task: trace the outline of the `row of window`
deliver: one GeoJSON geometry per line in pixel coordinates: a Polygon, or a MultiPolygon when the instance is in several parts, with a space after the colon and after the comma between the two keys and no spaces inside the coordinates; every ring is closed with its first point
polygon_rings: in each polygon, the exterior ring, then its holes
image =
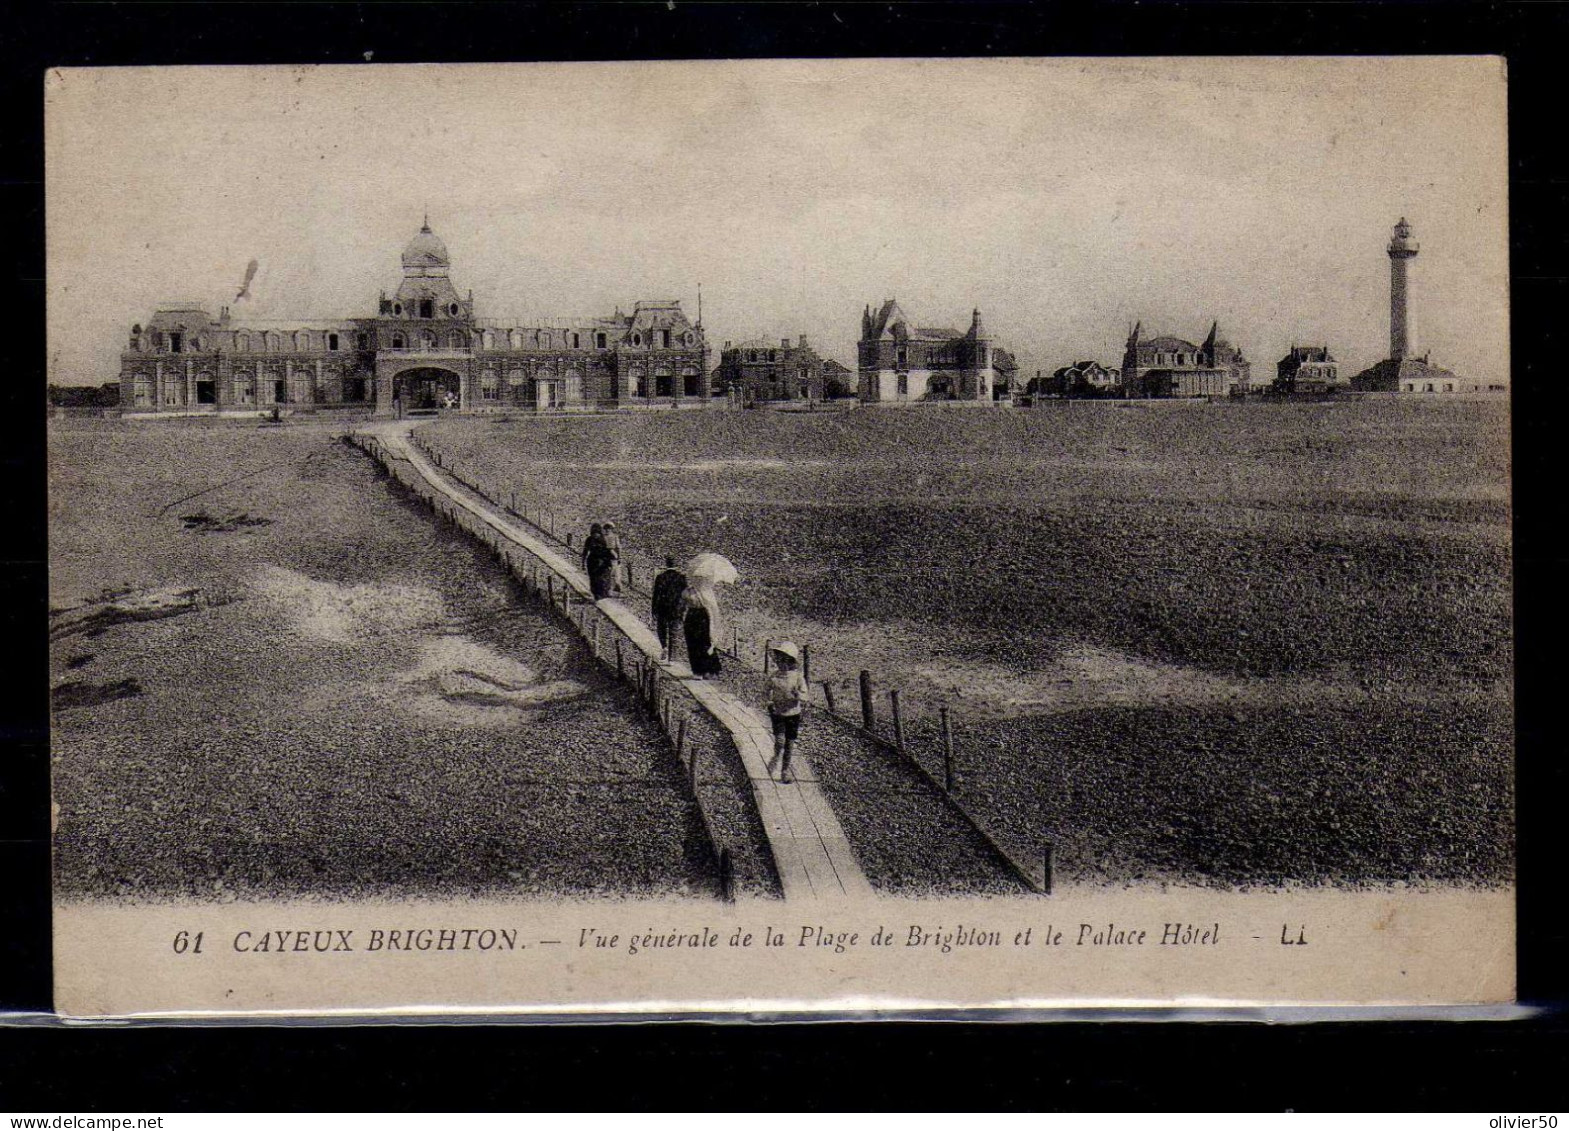
{"type": "MultiPolygon", "coordinates": [[[[256,404],[258,385],[256,379],[243,373],[232,375],[229,403],[243,405],[256,404]]],[[[366,402],[370,397],[371,386],[366,378],[344,378],[341,389],[341,399],[345,402],[366,402]]],[[[153,403],[154,383],[144,375],[137,375],[133,380],[132,402],[139,407],[151,407],[153,403]]],[[[195,404],[217,404],[217,386],[209,374],[201,374],[195,382],[195,404]]],[[[163,407],[180,406],[183,402],[183,382],[173,381],[165,383],[163,390],[163,407]]],[[[272,382],[274,402],[288,403],[287,381],[280,378],[272,382]]]]}
{"type": "MultiPolygon", "coordinates": [[[[538,347],[551,348],[557,345],[562,349],[581,349],[581,335],[574,331],[561,331],[559,343],[552,332],[547,330],[528,332],[515,329],[507,332],[506,348],[519,349],[538,347]],[[535,339],[531,344],[528,340],[529,336],[535,339]]],[[[494,330],[486,330],[480,334],[479,343],[483,349],[492,350],[498,348],[498,337],[494,330]]],[[[608,335],[604,332],[596,332],[593,336],[594,348],[608,349],[608,335]]]]}
{"type": "MultiPolygon", "coordinates": [[[[138,352],[150,352],[156,339],[162,350],[175,354],[186,352],[187,343],[192,352],[203,352],[207,343],[198,335],[187,340],[182,332],[170,331],[159,335],[136,334],[131,341],[131,348],[138,352]]],[[[249,331],[238,331],[235,336],[235,352],[284,352],[285,336],[278,332],[264,332],[253,337],[249,331]]],[[[315,348],[316,337],[310,331],[297,331],[289,339],[294,351],[307,352],[315,348]]],[[[523,330],[511,330],[507,336],[507,347],[514,349],[532,348],[523,330]]],[[[469,339],[462,331],[452,331],[447,336],[448,349],[468,349],[469,339]]],[[[426,329],[418,335],[419,349],[437,349],[438,334],[426,329]]],[[[561,332],[561,348],[576,349],[582,348],[579,332],[561,332]]],[[[328,353],[340,351],[340,333],[327,331],[321,339],[328,353]]],[[[477,339],[482,349],[496,350],[498,339],[495,331],[486,330],[477,339]]],[[[533,332],[534,344],[549,349],[554,343],[551,331],[533,332]]],[[[408,349],[408,338],[401,330],[391,334],[391,349],[408,349]]],[[[670,348],[670,331],[655,331],[654,348],[670,348]]],[[[356,337],[356,347],[363,352],[371,349],[371,335],[362,331],[356,337]]],[[[594,348],[608,349],[608,333],[597,332],[593,334],[594,348]]],[[[684,335],[684,344],[689,347],[696,346],[696,333],[688,330],[684,335]]],[[[642,333],[633,331],[630,344],[637,347],[643,344],[642,333]]]]}
{"type": "MultiPolygon", "coordinates": [[[[919,351],[916,358],[917,368],[940,368],[957,366],[959,362],[958,354],[954,349],[937,346],[931,346],[919,351]]],[[[895,367],[899,369],[908,369],[911,364],[908,346],[901,345],[896,348],[895,367]]]]}
{"type": "MultiPolygon", "coordinates": [[[[208,344],[200,335],[193,335],[188,340],[182,331],[168,331],[161,333],[146,334],[135,333],[130,344],[133,351],[149,352],[157,345],[162,351],[174,354],[184,353],[188,344],[190,352],[203,352],[208,344]]],[[[261,352],[284,352],[285,336],[278,332],[263,332],[254,337],[248,331],[238,331],[235,336],[235,352],[252,352],[253,348],[261,352]]],[[[297,351],[309,351],[314,348],[312,334],[308,331],[298,331],[289,336],[289,344],[297,351]]],[[[340,351],[340,333],[327,331],[322,340],[328,352],[340,351]]],[[[369,349],[369,336],[363,333],[358,335],[359,349],[369,349]]]]}
{"type": "MultiPolygon", "coordinates": [[[[630,376],[628,388],[638,397],[674,395],[676,378],[664,366],[658,369],[651,381],[638,366],[630,376]]],[[[544,389],[551,404],[560,401],[564,386],[568,396],[577,390],[578,376],[575,370],[567,370],[564,382],[557,382],[549,372],[540,374],[536,390],[544,389]]],[[[229,403],[247,405],[256,403],[258,384],[255,378],[244,373],[232,375],[229,403]]],[[[365,402],[371,397],[371,385],[365,377],[344,378],[341,399],[346,402],[365,402]]],[[[132,401],[136,407],[153,407],[154,382],[143,373],[133,377],[132,401]]],[[[500,378],[493,373],[486,373],[478,383],[481,401],[498,402],[502,399],[500,378]]],[[[209,374],[201,374],[196,381],[196,404],[216,404],[216,385],[209,374]]],[[[170,380],[163,386],[163,407],[176,407],[184,404],[184,383],[170,380]]],[[[701,396],[701,383],[697,370],[688,366],[680,375],[681,387],[686,396],[701,396]]],[[[273,402],[288,403],[287,381],[279,378],[273,381],[273,402]]],[[[507,384],[518,388],[525,383],[523,370],[513,370],[507,384]]],[[[807,386],[803,382],[801,386],[803,397],[807,386]]]]}
{"type": "MultiPolygon", "coordinates": [[[[676,385],[674,376],[668,373],[659,373],[651,381],[643,373],[631,377],[628,388],[634,397],[665,397],[675,395],[676,385]]],[[[550,403],[559,403],[562,393],[562,382],[540,379],[533,394],[536,399],[542,397],[550,403]]],[[[501,384],[497,377],[487,376],[481,379],[479,389],[480,400],[484,402],[498,402],[502,399],[501,384]]],[[[701,381],[696,371],[686,371],[681,377],[681,389],[685,396],[697,397],[702,395],[701,381]]],[[[807,396],[807,385],[802,383],[800,395],[807,396]]],[[[569,393],[574,390],[570,378],[566,384],[569,393]]],[[[516,388],[521,382],[511,381],[516,388]]]]}
{"type": "MultiPolygon", "coordinates": [[[[436,317],[434,300],[427,298],[418,300],[416,307],[418,317],[428,319],[436,317]]],[[[461,312],[460,305],[456,302],[450,302],[446,307],[447,316],[455,318],[459,316],[461,312]]],[[[393,315],[402,316],[404,312],[403,304],[399,301],[393,301],[392,306],[393,315]]]]}

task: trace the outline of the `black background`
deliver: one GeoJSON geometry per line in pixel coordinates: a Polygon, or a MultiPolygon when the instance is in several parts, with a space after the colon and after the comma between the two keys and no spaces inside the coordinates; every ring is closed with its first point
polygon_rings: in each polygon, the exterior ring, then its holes
{"type": "Polygon", "coordinates": [[[44,409],[43,73],[51,66],[249,63],[470,61],[803,56],[1501,54],[1509,59],[1520,854],[1520,996],[1544,1010],[1531,1020],[1495,1023],[1053,1023],[672,1024],[478,1027],[16,1028],[0,1031],[0,1111],[645,1108],[1155,1108],[1548,1110],[1566,1094],[1562,814],[1565,746],[1554,700],[1563,555],[1558,534],[1565,477],[1554,446],[1564,419],[1566,291],[1565,29],[1566,4],[1157,3],[1153,4],[674,4],[543,5],[59,3],[10,8],[1,27],[5,121],[0,132],[6,339],[0,396],[6,490],[0,491],[5,678],[0,689],[0,1008],[48,1011],[49,981],[44,409]]]}

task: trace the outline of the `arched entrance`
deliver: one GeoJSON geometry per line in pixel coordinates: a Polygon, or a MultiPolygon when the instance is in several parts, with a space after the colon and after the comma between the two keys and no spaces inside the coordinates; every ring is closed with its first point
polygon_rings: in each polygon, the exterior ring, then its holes
{"type": "Polygon", "coordinates": [[[456,372],[442,368],[426,366],[403,370],[394,379],[394,390],[405,411],[429,410],[457,406],[460,398],[460,377],[456,372]]]}

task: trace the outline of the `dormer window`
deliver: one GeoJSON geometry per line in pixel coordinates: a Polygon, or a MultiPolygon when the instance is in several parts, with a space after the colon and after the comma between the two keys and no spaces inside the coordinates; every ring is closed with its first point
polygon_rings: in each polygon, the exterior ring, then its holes
{"type": "Polygon", "coordinates": [[[327,336],[327,347],[328,351],[335,352],[339,350],[339,335],[336,333],[329,333],[327,336]]]}
{"type": "Polygon", "coordinates": [[[580,348],[580,338],[578,332],[572,332],[570,335],[570,348],[575,349],[580,348]]]}
{"type": "Polygon", "coordinates": [[[634,331],[631,335],[631,344],[634,346],[640,346],[644,343],[640,332],[634,331]]]}
{"type": "Polygon", "coordinates": [[[603,332],[597,332],[595,335],[595,342],[596,348],[603,349],[607,348],[607,335],[603,332]]]}
{"type": "Polygon", "coordinates": [[[419,303],[419,318],[428,319],[434,317],[434,307],[433,300],[429,299],[421,299],[419,303]]]}
{"type": "Polygon", "coordinates": [[[404,335],[400,332],[393,332],[391,340],[392,344],[392,348],[400,350],[406,348],[406,340],[404,335]]]}
{"type": "Polygon", "coordinates": [[[183,352],[183,336],[180,332],[172,331],[167,336],[167,340],[169,348],[169,352],[177,354],[183,352]]]}
{"type": "Polygon", "coordinates": [[[459,303],[454,302],[449,304],[448,311],[449,315],[454,318],[458,317],[460,310],[459,303]]]}
{"type": "Polygon", "coordinates": [[[688,330],[684,335],[684,342],[687,347],[693,347],[696,343],[696,335],[694,331],[688,330]]]}
{"type": "Polygon", "coordinates": [[[198,337],[193,337],[191,341],[191,349],[198,352],[202,349],[202,340],[198,337]]]}

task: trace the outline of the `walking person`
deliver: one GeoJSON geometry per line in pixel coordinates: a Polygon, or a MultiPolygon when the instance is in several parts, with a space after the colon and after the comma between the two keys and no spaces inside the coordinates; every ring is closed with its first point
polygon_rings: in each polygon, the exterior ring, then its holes
{"type": "Polygon", "coordinates": [[[778,765],[780,783],[791,783],[790,762],[799,733],[799,728],[808,692],[802,671],[800,650],[790,641],[781,641],[770,646],[774,668],[768,686],[768,708],[773,731],[775,752],[770,767],[778,765]]]}
{"type": "Polygon", "coordinates": [[[593,599],[597,601],[610,596],[614,567],[614,559],[604,536],[603,527],[598,523],[593,523],[582,547],[581,558],[585,571],[588,575],[593,599]]]}
{"type": "Polygon", "coordinates": [[[721,555],[709,551],[698,555],[689,562],[686,571],[688,581],[682,597],[682,617],[689,661],[694,677],[709,678],[721,672],[720,656],[716,641],[721,638],[720,610],[716,586],[720,584],[733,584],[740,579],[734,564],[721,555]]]}
{"type": "Polygon", "coordinates": [[[672,658],[677,631],[682,615],[682,595],[687,585],[687,578],[675,565],[675,558],[668,555],[665,559],[665,567],[654,579],[652,598],[652,610],[662,651],[662,658],[668,660],[672,658]]]}
{"type": "Polygon", "coordinates": [[[689,663],[694,676],[705,679],[718,674],[722,670],[718,651],[715,641],[719,627],[719,609],[717,592],[711,579],[699,577],[689,580],[682,597],[683,625],[689,663]]]}
{"type": "Polygon", "coordinates": [[[610,595],[619,595],[622,590],[620,573],[622,566],[622,551],[620,538],[614,523],[606,521],[603,525],[604,539],[611,555],[610,595]]]}

